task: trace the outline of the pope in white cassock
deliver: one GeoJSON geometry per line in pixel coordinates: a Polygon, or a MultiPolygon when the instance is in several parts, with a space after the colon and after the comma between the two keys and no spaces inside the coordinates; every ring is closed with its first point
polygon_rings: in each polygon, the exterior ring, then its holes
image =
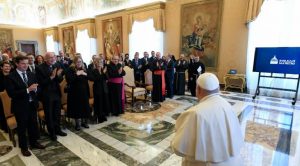
{"type": "Polygon", "coordinates": [[[176,122],[175,129],[176,133],[171,143],[171,147],[176,154],[183,157],[182,164],[184,166],[241,166],[242,164],[240,160],[240,150],[243,145],[244,141],[239,122],[237,117],[233,110],[232,106],[224,99],[219,94],[219,82],[216,76],[211,73],[204,73],[199,76],[197,80],[196,94],[200,101],[197,105],[182,113],[178,118],[176,122]]]}

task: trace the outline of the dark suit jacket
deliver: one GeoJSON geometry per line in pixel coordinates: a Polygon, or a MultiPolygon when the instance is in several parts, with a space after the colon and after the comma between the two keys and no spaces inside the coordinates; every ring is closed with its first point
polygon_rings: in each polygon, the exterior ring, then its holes
{"type": "Polygon", "coordinates": [[[166,76],[169,78],[173,78],[174,76],[174,69],[175,65],[173,60],[172,59],[168,62],[165,63],[167,63],[166,67],[167,65],[166,72],[166,76]]]}
{"type": "MultiPolygon", "coordinates": [[[[11,111],[14,113],[24,114],[26,113],[25,108],[29,108],[29,93],[27,93],[27,87],[23,80],[16,70],[12,72],[11,72],[9,76],[5,79],[5,86],[8,94],[12,100],[11,107],[11,111]]],[[[35,76],[32,72],[27,71],[28,85],[28,87],[35,83],[37,83],[37,80],[35,76]]],[[[32,99],[32,101],[35,103],[36,109],[38,105],[37,95],[37,92],[30,91],[30,95],[32,99]]]]}
{"type": "Polygon", "coordinates": [[[143,74],[147,69],[150,69],[151,64],[150,61],[149,57],[146,61],[146,58],[142,58],[141,60],[142,64],[142,70],[143,74]]]}
{"type": "Polygon", "coordinates": [[[140,68],[137,67],[142,66],[142,62],[141,59],[138,59],[138,63],[137,64],[134,58],[131,62],[131,65],[134,70],[134,73],[137,74],[141,74],[142,67],[140,68]]]}
{"type": "MultiPolygon", "coordinates": [[[[60,87],[59,83],[62,82],[63,78],[63,75],[57,76],[56,76],[52,81],[50,77],[51,73],[49,69],[49,66],[45,63],[44,63],[36,67],[36,75],[38,82],[39,85],[41,89],[41,97],[45,99],[46,98],[51,97],[54,93],[59,95],[60,96],[61,96],[60,87]]],[[[61,66],[53,65],[53,69],[57,67],[58,68],[61,66]]]]}

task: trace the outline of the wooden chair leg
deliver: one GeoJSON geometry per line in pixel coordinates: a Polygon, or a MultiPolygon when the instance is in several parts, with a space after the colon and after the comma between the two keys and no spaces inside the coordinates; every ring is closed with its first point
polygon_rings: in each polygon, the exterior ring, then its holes
{"type": "Polygon", "coordinates": [[[15,129],[9,129],[9,137],[12,142],[14,147],[16,147],[16,141],[14,136],[15,134],[15,129]]]}
{"type": "Polygon", "coordinates": [[[132,99],[131,104],[133,108],[134,105],[134,95],[132,93],[132,99]]]}
{"type": "Polygon", "coordinates": [[[43,130],[42,121],[39,117],[38,120],[40,131],[41,133],[43,130]]]}

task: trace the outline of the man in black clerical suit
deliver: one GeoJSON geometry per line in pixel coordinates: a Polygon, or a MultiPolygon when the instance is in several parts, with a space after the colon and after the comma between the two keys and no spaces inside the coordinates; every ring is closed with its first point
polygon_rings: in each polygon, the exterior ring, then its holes
{"type": "Polygon", "coordinates": [[[62,72],[63,70],[60,65],[57,65],[55,55],[51,52],[47,52],[45,56],[45,62],[37,67],[36,70],[36,76],[39,84],[41,88],[41,101],[42,101],[45,114],[45,118],[49,135],[51,139],[51,140],[56,141],[57,138],[56,135],[62,136],[66,136],[67,134],[61,131],[60,125],[61,107],[61,94],[60,87],[59,83],[63,80],[63,76],[62,72]]]}
{"type": "Polygon", "coordinates": [[[196,96],[196,81],[199,75],[203,73],[205,73],[205,67],[204,65],[200,60],[199,56],[195,56],[194,59],[193,63],[190,63],[189,66],[189,74],[190,88],[191,94],[192,96],[196,96]]]}
{"type": "Polygon", "coordinates": [[[176,71],[175,76],[174,80],[175,78],[174,84],[175,88],[175,93],[178,95],[184,95],[185,93],[185,80],[186,82],[185,76],[185,72],[188,67],[188,62],[184,59],[185,55],[183,54],[181,54],[180,57],[180,59],[178,59],[175,65],[176,71]]]}
{"type": "Polygon", "coordinates": [[[27,71],[28,65],[28,57],[20,55],[16,57],[15,61],[17,68],[6,78],[5,83],[7,92],[11,99],[11,110],[14,114],[17,122],[17,131],[19,143],[19,147],[21,148],[21,151],[24,156],[29,156],[32,154],[28,150],[26,131],[28,131],[28,137],[31,148],[43,149],[46,147],[37,142],[39,136],[39,132],[37,122],[37,110],[38,104],[37,95],[37,88],[38,84],[35,76],[31,71],[27,71]]]}

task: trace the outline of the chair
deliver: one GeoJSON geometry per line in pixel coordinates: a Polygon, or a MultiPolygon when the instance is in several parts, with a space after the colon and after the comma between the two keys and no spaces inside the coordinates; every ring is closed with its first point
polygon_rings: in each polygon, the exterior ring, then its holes
{"type": "Polygon", "coordinates": [[[152,75],[152,71],[148,69],[144,72],[145,82],[145,87],[147,91],[147,92],[151,92],[153,89],[152,75]]]}
{"type": "Polygon", "coordinates": [[[4,92],[0,92],[0,96],[3,104],[3,108],[7,124],[9,133],[9,137],[12,142],[14,147],[16,147],[16,141],[14,136],[16,133],[17,123],[15,117],[11,112],[11,99],[8,95],[6,91],[2,91],[4,92]]]}
{"type": "Polygon", "coordinates": [[[45,113],[44,111],[42,102],[37,103],[39,104],[38,107],[37,111],[38,113],[39,127],[40,125],[40,131],[45,131],[45,123],[46,125],[45,117],[45,113]]]}
{"type": "Polygon", "coordinates": [[[125,94],[131,97],[132,100],[131,105],[133,106],[135,98],[138,96],[140,96],[144,95],[146,101],[147,93],[145,88],[137,87],[136,86],[134,78],[134,71],[130,67],[126,66],[125,65],[124,70],[126,73],[126,75],[122,78],[124,78],[125,90],[125,94]]]}
{"type": "Polygon", "coordinates": [[[95,82],[91,81],[88,81],[89,87],[89,91],[90,95],[89,102],[90,108],[93,108],[94,100],[93,87],[93,83],[95,82]]]}
{"type": "Polygon", "coordinates": [[[61,108],[62,106],[61,113],[61,118],[62,118],[64,123],[63,124],[64,128],[67,121],[66,120],[67,104],[67,92],[66,94],[65,89],[67,85],[67,83],[65,77],[61,83],[60,83],[61,99],[61,108]]]}

